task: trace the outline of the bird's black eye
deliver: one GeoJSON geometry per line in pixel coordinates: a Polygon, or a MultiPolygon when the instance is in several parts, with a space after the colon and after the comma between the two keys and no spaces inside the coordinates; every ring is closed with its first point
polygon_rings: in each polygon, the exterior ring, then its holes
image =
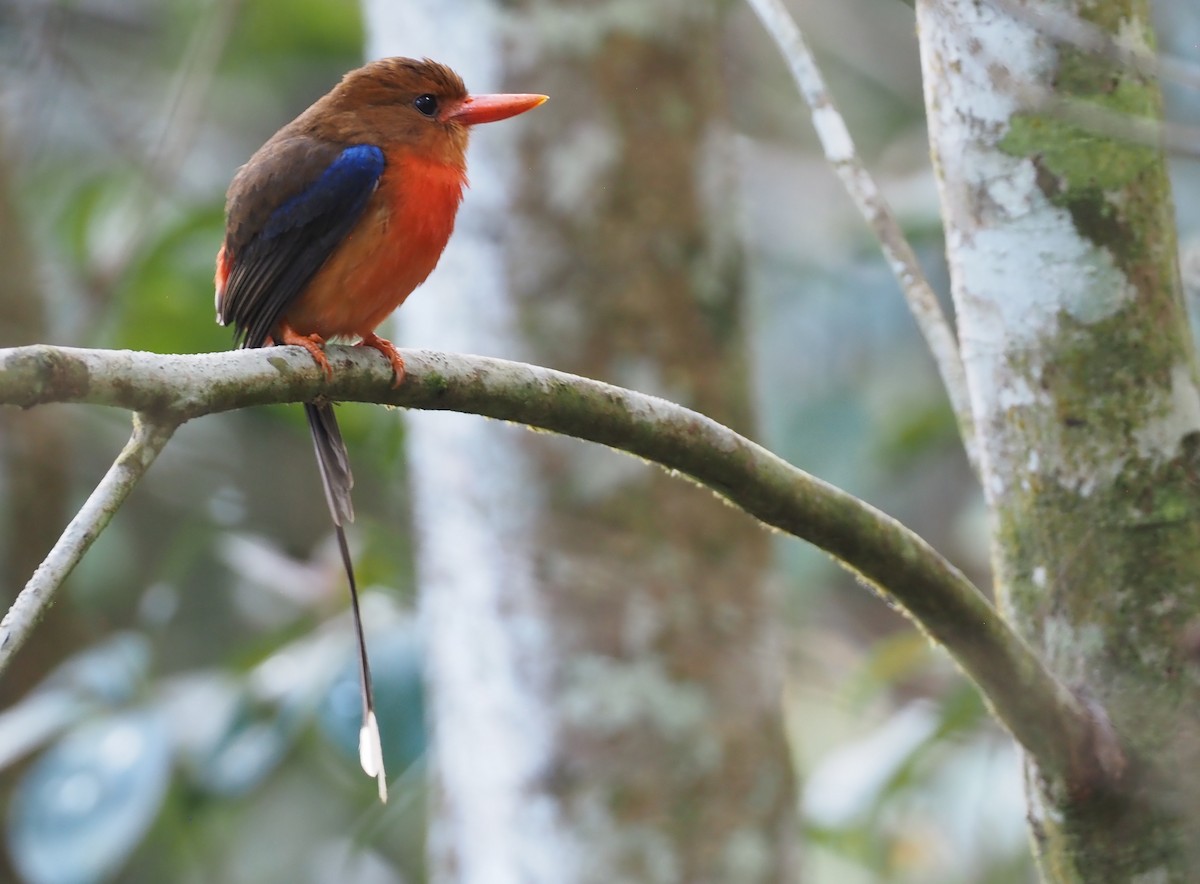
{"type": "Polygon", "coordinates": [[[435,95],[429,93],[420,95],[414,99],[413,105],[419,112],[428,117],[432,117],[436,114],[438,107],[438,101],[435,95]]]}

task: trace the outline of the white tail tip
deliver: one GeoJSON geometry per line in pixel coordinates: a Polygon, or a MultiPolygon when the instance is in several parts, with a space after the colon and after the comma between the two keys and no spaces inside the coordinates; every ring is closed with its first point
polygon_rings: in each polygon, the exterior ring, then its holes
{"type": "Polygon", "coordinates": [[[360,764],[366,775],[377,778],[380,801],[386,804],[387,800],[387,783],[382,751],[381,739],[375,715],[372,710],[367,715],[359,735],[359,742],[360,764]]]}

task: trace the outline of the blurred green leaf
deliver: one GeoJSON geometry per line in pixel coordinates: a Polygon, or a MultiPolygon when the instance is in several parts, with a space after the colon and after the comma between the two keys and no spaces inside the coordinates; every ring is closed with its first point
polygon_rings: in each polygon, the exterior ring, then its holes
{"type": "Polygon", "coordinates": [[[82,651],[61,664],[47,679],[47,684],[70,687],[77,692],[113,705],[129,702],[143,687],[149,675],[152,652],[148,639],[139,632],[124,631],[115,634],[98,644],[82,651]]]}
{"type": "Polygon", "coordinates": [[[70,732],[28,770],[18,784],[10,810],[7,832],[9,849],[16,866],[28,884],[88,884],[110,880],[150,828],[167,792],[171,771],[168,732],[159,716],[145,711],[134,711],[90,721],[70,732]]]}
{"type": "Polygon", "coordinates": [[[884,468],[893,471],[903,470],[916,459],[942,446],[960,446],[959,435],[953,413],[946,402],[925,400],[906,410],[891,421],[881,425],[882,433],[874,440],[874,454],[884,468]]]}
{"type": "Polygon", "coordinates": [[[290,716],[279,715],[275,710],[258,710],[245,703],[232,720],[229,727],[207,755],[199,759],[194,771],[196,785],[208,793],[225,797],[238,797],[248,793],[258,786],[280,764],[295,741],[298,729],[290,716]]]}
{"type": "Polygon", "coordinates": [[[217,203],[194,207],[152,239],[126,275],[119,298],[120,308],[110,317],[108,339],[113,347],[169,353],[207,352],[228,349],[232,342],[230,333],[216,324],[212,281],[215,256],[223,235],[223,210],[217,203]]]}
{"type": "Polygon", "coordinates": [[[805,805],[813,825],[826,829],[844,829],[874,816],[884,796],[895,789],[896,782],[910,765],[914,753],[920,750],[937,731],[940,720],[932,703],[923,700],[908,704],[886,720],[874,731],[859,741],[841,747],[822,760],[811,773],[806,789],[805,805]]]}
{"type": "Polygon", "coordinates": [[[63,689],[43,689],[35,692],[0,714],[0,770],[16,762],[86,714],[91,707],[71,691],[63,689]]]}
{"type": "Polygon", "coordinates": [[[74,655],[55,668],[29,695],[0,714],[0,768],[8,766],[96,708],[118,705],[130,701],[145,685],[149,674],[151,651],[148,640],[138,632],[118,632],[106,640],[74,655]]]}
{"type": "Polygon", "coordinates": [[[363,40],[363,23],[359,4],[321,0],[258,0],[246,5],[228,51],[234,64],[252,65],[259,68],[271,59],[334,56],[360,52],[363,40]]]}
{"type": "Polygon", "coordinates": [[[863,665],[850,681],[846,688],[847,698],[852,705],[860,707],[883,691],[890,690],[903,680],[911,677],[927,667],[933,658],[933,646],[928,638],[918,630],[902,630],[874,643],[863,665]]]}
{"type": "Polygon", "coordinates": [[[60,242],[69,260],[77,267],[87,267],[92,258],[93,238],[97,220],[107,200],[111,200],[115,193],[126,191],[130,185],[129,180],[115,180],[111,172],[102,172],[87,177],[80,181],[64,195],[60,214],[57,219],[56,228],[60,242]]]}
{"type": "MultiPolygon", "coordinates": [[[[421,758],[426,748],[425,702],[421,654],[418,640],[411,626],[404,624],[369,641],[369,648],[377,714],[386,765],[393,777],[421,758]]],[[[362,711],[358,662],[355,654],[346,664],[331,686],[321,706],[318,719],[323,733],[342,753],[357,764],[359,731],[362,721],[362,711]]]]}

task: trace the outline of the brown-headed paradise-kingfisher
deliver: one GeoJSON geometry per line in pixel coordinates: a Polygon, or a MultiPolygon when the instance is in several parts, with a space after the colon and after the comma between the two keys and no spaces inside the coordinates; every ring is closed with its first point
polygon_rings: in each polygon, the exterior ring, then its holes
{"type": "MultiPolygon", "coordinates": [[[[225,240],[216,260],[216,303],[218,322],[231,325],[242,348],[295,344],[304,347],[328,376],[333,376],[323,345],[332,338],[358,337],[360,346],[376,348],[391,362],[397,386],[404,380],[404,362],[394,346],[374,331],[434,269],[451,233],[466,181],[465,155],[470,125],[506,119],[542,104],[546,95],[469,95],[460,77],[441,63],[396,57],[379,60],[346,74],[337,86],[273,136],[237,172],[227,193],[225,240]]],[[[381,800],[386,801],[386,782],[354,574],[342,525],[353,518],[350,463],[330,402],[320,401],[305,405],[327,499],[349,581],[362,680],[363,724],[360,734],[360,758],[365,771],[378,779],[381,800]]]]}

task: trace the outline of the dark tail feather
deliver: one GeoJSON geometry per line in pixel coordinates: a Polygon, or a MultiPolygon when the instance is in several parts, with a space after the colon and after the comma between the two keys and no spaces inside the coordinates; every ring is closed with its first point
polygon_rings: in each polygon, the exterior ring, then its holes
{"type": "Polygon", "coordinates": [[[363,723],[359,738],[360,762],[366,774],[377,778],[381,802],[387,801],[387,785],[375,712],[372,681],[353,565],[344,530],[344,523],[353,521],[354,516],[350,492],[353,484],[348,455],[332,406],[328,404],[304,404],[327,501],[334,524],[339,550],[347,577],[351,597],[353,621],[359,656],[363,711],[363,723]]]}
{"type": "Polygon", "coordinates": [[[334,523],[339,527],[354,520],[351,492],[353,481],[347,450],[342,438],[332,405],[306,403],[304,407],[309,424],[326,497],[334,523]]]}

